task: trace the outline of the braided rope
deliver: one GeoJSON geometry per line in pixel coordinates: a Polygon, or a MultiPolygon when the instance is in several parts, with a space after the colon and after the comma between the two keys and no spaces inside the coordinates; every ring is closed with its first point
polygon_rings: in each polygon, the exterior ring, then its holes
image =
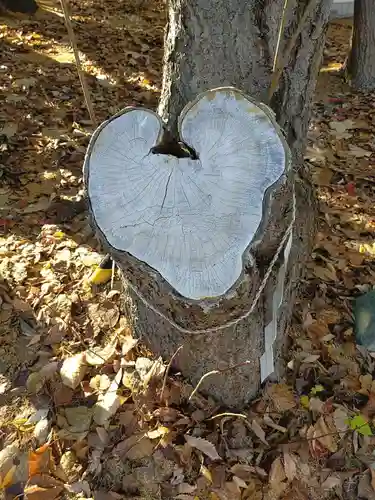
{"type": "Polygon", "coordinates": [[[262,281],[249,309],[239,317],[233,320],[231,320],[222,325],[205,329],[193,330],[188,329],[181,326],[169,318],[162,312],[152,305],[136,288],[135,286],[124,277],[124,282],[132,291],[143,304],[181,333],[193,335],[199,335],[212,333],[223,330],[236,325],[251,315],[254,311],[258,303],[267,284],[274,267],[279,257],[290,234],[292,233],[296,217],[296,202],[294,190],[293,192],[292,218],[269,265],[262,281]]]}

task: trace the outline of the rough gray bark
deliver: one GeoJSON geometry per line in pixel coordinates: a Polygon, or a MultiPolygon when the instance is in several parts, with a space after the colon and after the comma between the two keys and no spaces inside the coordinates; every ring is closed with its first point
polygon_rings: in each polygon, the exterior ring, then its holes
{"type": "MultiPolygon", "coordinates": [[[[130,282],[152,306],[182,327],[192,330],[219,326],[242,315],[250,307],[270,262],[290,221],[292,185],[294,181],[297,200],[298,220],[294,231],[293,245],[284,293],[285,303],[280,318],[275,350],[277,377],[282,375],[284,363],[283,349],[286,341],[286,329],[292,313],[295,291],[295,282],[300,276],[300,261],[308,253],[314,228],[313,200],[310,187],[305,178],[302,161],[303,147],[309,119],[309,110],[322,53],[331,0],[311,0],[316,5],[295,45],[271,103],[292,151],[295,174],[293,180],[284,178],[278,187],[270,192],[265,203],[264,218],[250,250],[255,258],[254,266],[245,268],[242,278],[230,292],[218,300],[204,301],[189,301],[178,295],[160,275],[130,255],[110,248],[110,252],[130,282]]],[[[272,75],[272,65],[284,0],[171,0],[169,4],[169,17],[165,45],[163,88],[159,112],[175,135],[176,121],[183,107],[199,93],[211,88],[228,85],[235,86],[257,100],[266,101],[272,75]]],[[[135,309],[135,329],[149,344],[154,351],[161,354],[166,361],[182,346],[173,364],[195,385],[206,372],[219,369],[224,372],[205,379],[200,390],[230,407],[240,408],[256,395],[260,386],[259,359],[264,350],[264,327],[268,323],[276,272],[274,272],[253,314],[236,325],[210,334],[193,335],[181,332],[158,315],[129,290],[135,309]],[[235,369],[225,371],[229,367],[242,364],[249,359],[250,363],[235,369]]],[[[308,1],[290,0],[282,47],[293,33],[308,1]]]]}
{"type": "Polygon", "coordinates": [[[357,90],[375,90],[375,4],[374,0],[355,0],[353,26],[353,30],[351,51],[348,60],[346,70],[352,85],[357,90]]]}

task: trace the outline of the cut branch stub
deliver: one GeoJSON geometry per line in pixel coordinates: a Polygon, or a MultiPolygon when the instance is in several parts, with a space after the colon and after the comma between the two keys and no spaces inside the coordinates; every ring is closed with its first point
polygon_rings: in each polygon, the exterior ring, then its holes
{"type": "MultiPolygon", "coordinates": [[[[166,290],[177,298],[193,301],[228,299],[246,279],[244,270],[255,266],[250,247],[260,238],[265,226],[267,195],[269,205],[270,191],[283,187],[289,160],[289,150],[269,108],[255,102],[234,88],[220,88],[203,93],[185,107],[181,114],[178,127],[181,140],[198,154],[196,158],[180,158],[165,154],[154,154],[150,151],[161,138],[163,127],[160,117],[150,110],[139,108],[127,108],[98,128],[91,141],[85,163],[85,180],[94,222],[104,237],[117,262],[125,259],[124,273],[136,288],[142,285],[144,271],[152,279],[161,280],[166,290]],[[132,272],[137,263],[140,273],[132,272]]],[[[250,296],[253,283],[248,283],[245,287],[250,296]]]]}

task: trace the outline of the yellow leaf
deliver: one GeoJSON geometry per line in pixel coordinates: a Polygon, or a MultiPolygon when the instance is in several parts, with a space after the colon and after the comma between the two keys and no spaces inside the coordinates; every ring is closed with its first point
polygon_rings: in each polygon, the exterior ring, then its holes
{"type": "Polygon", "coordinates": [[[212,475],[208,468],[203,465],[201,465],[200,471],[202,475],[206,478],[208,482],[212,483],[213,482],[212,477],[212,475]]]}
{"type": "Polygon", "coordinates": [[[16,466],[14,464],[5,475],[3,480],[0,476],[0,490],[8,488],[12,483],[13,477],[16,470],[16,466]]]}
{"type": "Polygon", "coordinates": [[[309,397],[305,395],[304,395],[300,397],[300,402],[303,407],[307,409],[309,409],[309,397]]]}
{"type": "Polygon", "coordinates": [[[169,428],[168,428],[164,426],[159,426],[157,429],[150,431],[146,433],[146,436],[151,439],[155,439],[159,437],[163,436],[169,433],[169,428]]]}
{"type": "Polygon", "coordinates": [[[18,418],[20,419],[16,419],[13,421],[13,425],[20,431],[23,432],[27,432],[31,430],[35,427],[35,424],[28,424],[24,425],[27,421],[29,419],[23,418],[18,418]]]}

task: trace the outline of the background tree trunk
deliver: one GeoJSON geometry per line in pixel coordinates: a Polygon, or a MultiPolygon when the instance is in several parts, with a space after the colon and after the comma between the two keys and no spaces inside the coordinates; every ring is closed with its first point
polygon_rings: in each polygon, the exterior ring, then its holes
{"type": "Polygon", "coordinates": [[[355,0],[354,10],[353,29],[352,42],[350,54],[347,61],[346,67],[346,71],[353,87],[357,90],[371,90],[375,89],[375,4],[373,0],[355,0]]]}
{"type": "MultiPolygon", "coordinates": [[[[249,309],[290,220],[293,183],[296,195],[298,219],[293,232],[293,244],[283,292],[284,302],[279,310],[276,341],[274,345],[275,375],[281,377],[285,365],[283,352],[286,342],[286,331],[292,312],[296,288],[295,283],[300,276],[301,262],[309,253],[315,228],[313,196],[302,161],[303,149],[307,131],[310,107],[322,53],[331,4],[331,0],[289,0],[288,12],[281,44],[281,53],[295,31],[307,5],[312,1],[314,7],[287,61],[276,91],[270,103],[285,134],[293,155],[294,179],[284,179],[275,195],[268,198],[262,226],[256,236],[252,251],[255,260],[254,265],[244,269],[245,277],[232,296],[221,297],[214,303],[188,301],[179,295],[162,279],[143,263],[125,252],[119,252],[110,246],[110,252],[131,284],[129,293],[134,305],[135,331],[147,340],[154,352],[159,353],[167,360],[182,346],[172,364],[195,385],[207,371],[218,370],[222,372],[205,379],[200,390],[230,407],[240,408],[256,395],[260,387],[260,359],[265,349],[264,331],[271,318],[273,294],[276,287],[279,264],[272,274],[265,290],[253,313],[235,325],[206,334],[194,335],[182,331],[158,315],[156,310],[185,329],[194,330],[220,326],[249,309]],[[133,291],[135,287],[152,307],[147,306],[133,291]],[[235,369],[228,368],[241,365],[235,369]]],[[[266,102],[271,80],[279,27],[285,0],[170,0],[169,15],[165,44],[163,85],[159,113],[176,136],[176,122],[184,106],[205,90],[228,85],[236,87],[257,100],[266,102]]]]}

